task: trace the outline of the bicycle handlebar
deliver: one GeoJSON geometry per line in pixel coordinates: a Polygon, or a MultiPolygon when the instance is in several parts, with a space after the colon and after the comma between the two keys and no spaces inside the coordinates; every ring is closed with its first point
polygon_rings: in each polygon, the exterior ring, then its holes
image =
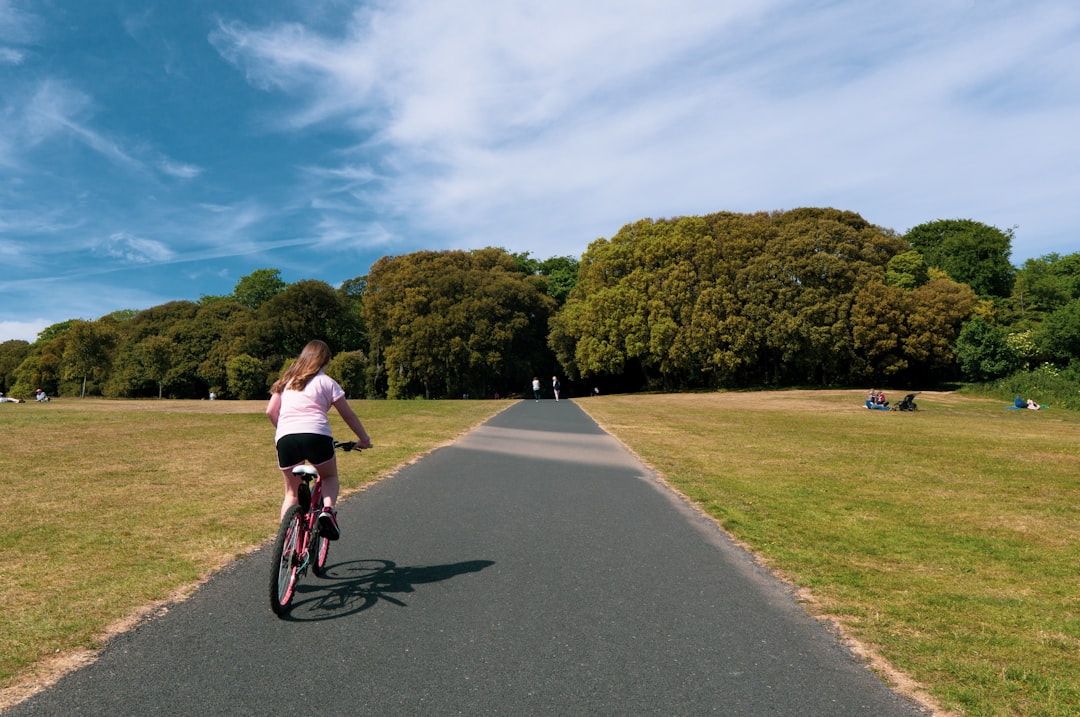
{"type": "Polygon", "coordinates": [[[334,444],[335,448],[339,448],[347,452],[355,450],[360,451],[364,449],[358,448],[358,442],[356,441],[340,442],[342,441],[335,441],[334,444]]]}

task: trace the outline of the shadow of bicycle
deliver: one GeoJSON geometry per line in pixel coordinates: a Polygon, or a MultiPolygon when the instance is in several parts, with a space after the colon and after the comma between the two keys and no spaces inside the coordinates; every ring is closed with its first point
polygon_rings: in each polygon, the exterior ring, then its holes
{"type": "Polygon", "coordinates": [[[442,581],[461,575],[480,571],[494,564],[492,560],[479,560],[432,566],[397,566],[393,561],[372,559],[343,562],[327,566],[322,579],[309,577],[298,586],[290,611],[281,617],[287,620],[306,622],[341,618],[361,612],[383,600],[404,608],[408,604],[397,596],[415,592],[415,586],[442,581]]]}

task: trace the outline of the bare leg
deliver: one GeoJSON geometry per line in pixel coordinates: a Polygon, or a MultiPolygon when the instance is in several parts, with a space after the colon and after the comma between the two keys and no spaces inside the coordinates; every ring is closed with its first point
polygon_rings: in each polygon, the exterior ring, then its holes
{"type": "Polygon", "coordinates": [[[323,507],[333,508],[336,502],[340,488],[340,482],[338,477],[336,455],[333,458],[315,467],[322,479],[322,493],[323,507]]]}
{"type": "Polygon", "coordinates": [[[298,487],[300,482],[300,478],[292,475],[292,467],[281,469],[285,484],[285,494],[283,499],[279,521],[284,519],[286,512],[293,506],[298,505],[298,487]]]}

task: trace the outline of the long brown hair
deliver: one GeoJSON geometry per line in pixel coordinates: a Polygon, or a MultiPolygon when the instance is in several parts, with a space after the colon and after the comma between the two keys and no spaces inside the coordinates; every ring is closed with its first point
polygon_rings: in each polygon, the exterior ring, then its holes
{"type": "Polygon", "coordinates": [[[272,393],[279,393],[288,388],[294,390],[303,390],[309,380],[327,365],[331,358],[331,352],[327,344],[320,340],[312,340],[305,346],[300,355],[285,371],[279,380],[274,383],[271,389],[272,393]]]}

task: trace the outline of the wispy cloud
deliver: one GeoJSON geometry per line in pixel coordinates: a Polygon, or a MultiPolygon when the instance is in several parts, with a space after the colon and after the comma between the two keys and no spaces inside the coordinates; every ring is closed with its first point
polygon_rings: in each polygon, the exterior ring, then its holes
{"type": "MultiPolygon", "coordinates": [[[[154,152],[142,142],[131,140],[97,128],[94,123],[95,103],[91,96],[68,82],[52,78],[45,78],[35,83],[30,90],[21,96],[9,96],[0,110],[0,122],[8,126],[18,142],[8,144],[9,163],[15,162],[18,155],[62,138],[74,140],[114,165],[134,173],[153,176],[156,172],[173,178],[190,179],[199,176],[203,168],[159,154],[153,159],[154,152]]],[[[0,161],[3,161],[3,146],[0,144],[0,161]]]]}
{"type": "Polygon", "coordinates": [[[110,257],[117,258],[130,263],[140,264],[161,263],[168,262],[174,258],[175,253],[160,241],[135,236],[125,233],[112,234],[99,248],[99,251],[110,257]]]}
{"type": "Polygon", "coordinates": [[[18,47],[25,47],[37,40],[38,34],[37,30],[38,22],[35,16],[19,9],[11,0],[0,0],[0,61],[9,64],[21,64],[25,56],[25,52],[18,47]]]}
{"type": "Polygon", "coordinates": [[[354,253],[359,246],[367,249],[392,245],[397,237],[378,222],[360,225],[346,217],[326,215],[314,226],[314,234],[310,240],[313,247],[321,251],[336,251],[354,253]]]}
{"type": "Polygon", "coordinates": [[[379,179],[378,175],[372,167],[364,166],[347,165],[334,167],[319,167],[315,166],[301,167],[302,171],[313,177],[339,182],[348,186],[353,186],[366,184],[379,179]]]}
{"type": "Polygon", "coordinates": [[[203,172],[202,168],[194,165],[175,161],[163,157],[158,164],[161,171],[167,175],[178,178],[185,179],[191,179],[199,176],[203,172]]]}
{"type": "Polygon", "coordinates": [[[272,213],[258,202],[253,200],[247,200],[228,205],[208,204],[201,205],[206,212],[202,217],[197,216],[191,218],[199,230],[199,234],[220,237],[218,243],[227,244],[234,243],[246,237],[250,238],[259,225],[271,217],[272,213]]]}

